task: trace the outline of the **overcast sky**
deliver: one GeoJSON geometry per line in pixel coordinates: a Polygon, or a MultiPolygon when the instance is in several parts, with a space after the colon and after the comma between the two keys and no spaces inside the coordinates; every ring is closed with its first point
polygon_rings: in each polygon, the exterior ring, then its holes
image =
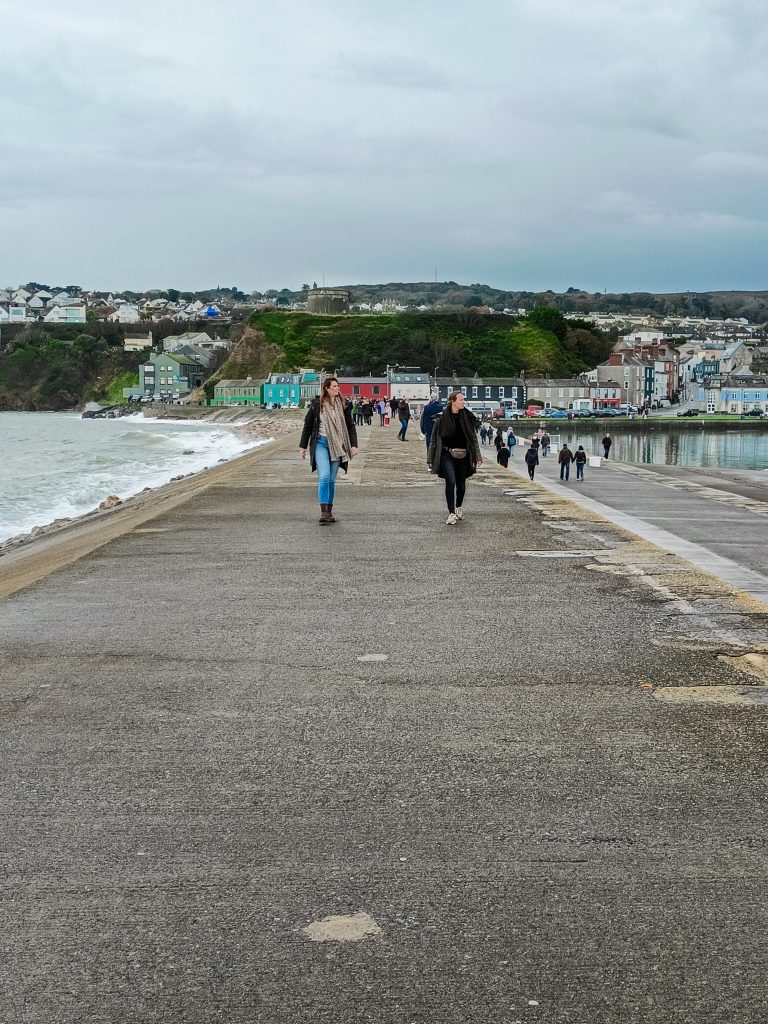
{"type": "Polygon", "coordinates": [[[140,0],[114,5],[98,0],[37,0],[24,7],[0,0],[0,18],[9,27],[0,65],[0,285],[34,280],[107,289],[235,285],[247,291],[326,280],[327,284],[446,279],[513,289],[704,290],[719,288],[768,288],[768,21],[762,0],[387,0],[284,0],[281,5],[263,0],[140,0]]]}

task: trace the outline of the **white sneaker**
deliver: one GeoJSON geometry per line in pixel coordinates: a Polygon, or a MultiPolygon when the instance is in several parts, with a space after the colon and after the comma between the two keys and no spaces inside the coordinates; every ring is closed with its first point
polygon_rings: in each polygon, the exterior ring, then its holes
{"type": "Polygon", "coordinates": [[[454,513],[450,513],[445,521],[447,525],[457,525],[458,521],[457,515],[454,513]]]}
{"type": "Polygon", "coordinates": [[[461,507],[457,507],[455,512],[456,518],[461,521],[464,517],[463,509],[461,507]]]}

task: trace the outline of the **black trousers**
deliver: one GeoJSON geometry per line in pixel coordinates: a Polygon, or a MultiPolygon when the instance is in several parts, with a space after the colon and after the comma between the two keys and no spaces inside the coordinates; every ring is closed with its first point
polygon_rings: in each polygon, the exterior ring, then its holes
{"type": "Polygon", "coordinates": [[[470,471],[469,456],[457,460],[452,457],[448,451],[444,450],[441,455],[440,472],[445,482],[445,495],[449,513],[455,512],[456,507],[462,507],[464,499],[467,479],[470,471]]]}

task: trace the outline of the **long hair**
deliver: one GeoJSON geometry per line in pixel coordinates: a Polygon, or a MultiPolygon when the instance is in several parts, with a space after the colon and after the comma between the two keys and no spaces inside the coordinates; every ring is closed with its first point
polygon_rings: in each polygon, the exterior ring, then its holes
{"type": "Polygon", "coordinates": [[[463,394],[463,392],[459,390],[455,390],[448,395],[447,400],[448,405],[452,408],[453,404],[458,396],[463,394]]]}
{"type": "Polygon", "coordinates": [[[338,383],[338,378],[334,377],[328,377],[323,381],[321,389],[320,400],[321,409],[326,402],[331,402],[333,401],[328,392],[332,383],[338,383]]]}

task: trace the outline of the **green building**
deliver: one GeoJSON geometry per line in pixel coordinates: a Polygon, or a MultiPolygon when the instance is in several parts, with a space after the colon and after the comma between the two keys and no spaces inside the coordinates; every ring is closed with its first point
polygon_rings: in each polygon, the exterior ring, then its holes
{"type": "Polygon", "coordinates": [[[177,400],[186,396],[194,389],[201,386],[209,372],[203,362],[190,355],[161,352],[153,353],[148,362],[139,366],[139,386],[123,389],[123,397],[127,399],[156,399],[177,400]]]}
{"type": "Polygon", "coordinates": [[[227,379],[219,381],[214,387],[214,394],[211,402],[212,406],[231,405],[254,405],[258,406],[262,405],[264,381],[253,378],[244,379],[227,379]]]}

